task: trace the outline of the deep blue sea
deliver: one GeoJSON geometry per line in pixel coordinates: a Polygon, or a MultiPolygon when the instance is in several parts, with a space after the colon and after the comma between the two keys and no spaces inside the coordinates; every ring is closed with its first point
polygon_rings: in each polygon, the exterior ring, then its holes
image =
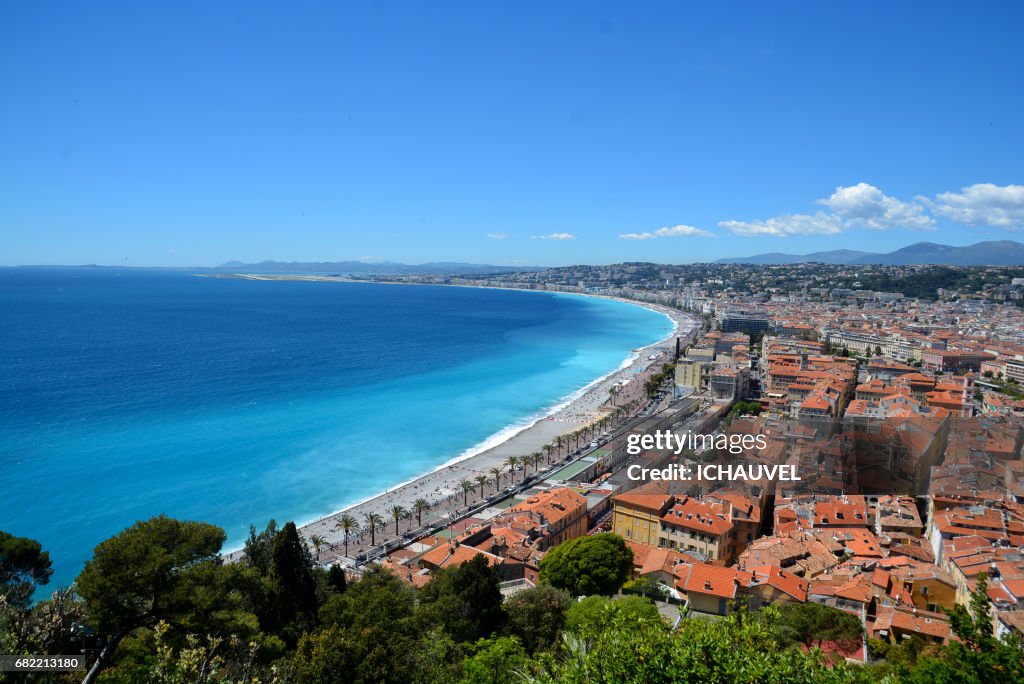
{"type": "Polygon", "coordinates": [[[569,295],[433,286],[255,281],[198,277],[185,271],[0,268],[0,529],[39,540],[55,562],[53,588],[71,583],[98,542],[139,520],[158,514],[217,523],[228,531],[228,548],[241,544],[251,522],[261,528],[269,519],[307,521],[440,466],[513,425],[522,425],[621,364],[635,348],[663,339],[672,329],[667,317],[630,304],[569,295]]]}

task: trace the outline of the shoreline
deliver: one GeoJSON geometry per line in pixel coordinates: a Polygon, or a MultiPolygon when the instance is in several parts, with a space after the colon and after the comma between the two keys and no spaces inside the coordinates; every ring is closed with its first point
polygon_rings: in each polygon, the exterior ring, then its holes
{"type": "MultiPolygon", "coordinates": [[[[323,547],[317,558],[317,563],[339,562],[348,566],[359,552],[395,539],[394,519],[387,512],[397,504],[408,512],[398,528],[408,530],[419,527],[412,505],[418,499],[426,499],[432,506],[423,515],[424,525],[439,519],[449,519],[454,511],[482,500],[496,488],[490,469],[501,468],[504,473],[501,489],[508,485],[507,458],[542,451],[543,446],[590,424],[609,412],[610,389],[615,385],[621,385],[625,403],[639,396],[651,366],[659,359],[647,359],[651,351],[695,327],[696,319],[690,315],[661,305],[602,295],[468,285],[453,285],[483,289],[498,289],[595,298],[620,302],[647,309],[668,318],[672,325],[671,332],[653,343],[631,350],[617,367],[558,400],[554,404],[503,428],[432,469],[315,518],[296,523],[300,533],[308,541],[315,536],[321,538],[323,547]],[[345,513],[354,516],[361,527],[359,533],[350,536],[348,556],[343,555],[343,534],[334,526],[345,513]],[[366,514],[375,513],[384,517],[384,523],[376,529],[374,546],[369,544],[369,530],[362,529],[366,514]],[[466,497],[458,483],[462,480],[474,481],[479,476],[488,477],[488,483],[473,490],[473,496],[466,497]]],[[[311,282],[369,282],[318,276],[254,277],[238,274],[231,277],[259,280],[297,280],[311,282]]],[[[245,547],[244,542],[223,552],[227,559],[235,559],[245,547]]],[[[519,465],[515,477],[525,476],[529,469],[519,465]]],[[[420,285],[400,282],[371,284],[420,285]]]]}

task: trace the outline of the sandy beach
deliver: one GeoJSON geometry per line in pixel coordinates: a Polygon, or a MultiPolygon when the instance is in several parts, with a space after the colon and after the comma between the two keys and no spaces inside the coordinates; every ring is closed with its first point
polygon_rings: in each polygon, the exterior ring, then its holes
{"type": "MultiPolygon", "coordinates": [[[[649,359],[661,346],[667,354],[671,349],[666,343],[679,335],[686,335],[697,323],[693,317],[659,305],[620,300],[657,311],[670,317],[675,324],[674,332],[660,341],[631,353],[629,363],[577,393],[556,410],[494,446],[460,456],[454,454],[452,460],[433,471],[330,514],[301,525],[300,531],[313,548],[319,546],[319,562],[323,564],[340,563],[349,566],[354,565],[359,554],[389,542],[393,545],[407,533],[418,531],[427,526],[442,524],[512,484],[506,460],[511,456],[519,457],[539,452],[546,457],[539,467],[543,471],[549,458],[543,447],[556,441],[559,435],[567,435],[642,396],[644,384],[653,371],[651,367],[658,359],[649,359]],[[345,536],[338,523],[345,514],[353,515],[360,528],[349,536],[346,553],[345,536]],[[377,513],[382,519],[371,536],[366,517],[377,513]],[[392,512],[396,504],[407,512],[396,525],[392,512]],[[417,516],[414,502],[423,499],[431,506],[417,516]],[[460,484],[464,479],[474,484],[474,489],[466,495],[460,484]],[[495,485],[493,470],[501,469],[500,486],[495,485]],[[481,488],[476,481],[477,476],[488,478],[481,488]],[[609,391],[615,386],[620,386],[613,398],[609,391]]],[[[519,465],[514,476],[516,483],[533,473],[533,465],[519,465]]],[[[565,458],[570,447],[549,454],[552,463],[565,458]]],[[[227,557],[234,558],[239,554],[236,550],[227,557]]]]}

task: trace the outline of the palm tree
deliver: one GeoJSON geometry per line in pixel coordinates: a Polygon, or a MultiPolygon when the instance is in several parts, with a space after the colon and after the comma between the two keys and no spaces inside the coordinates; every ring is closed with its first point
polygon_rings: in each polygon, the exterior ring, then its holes
{"type": "Polygon", "coordinates": [[[535,452],[530,455],[530,462],[534,469],[535,473],[539,470],[539,465],[544,459],[543,455],[539,452],[535,452]]]}
{"type": "Polygon", "coordinates": [[[406,509],[402,506],[398,504],[395,504],[390,507],[389,511],[395,523],[395,531],[396,537],[399,533],[399,521],[406,513],[406,509]]]}
{"type": "Polygon", "coordinates": [[[347,512],[341,516],[340,521],[336,524],[335,529],[339,529],[343,531],[344,535],[345,555],[348,556],[348,548],[349,536],[360,528],[356,518],[347,512]]]}
{"type": "Polygon", "coordinates": [[[384,522],[383,517],[376,513],[373,512],[364,514],[364,518],[371,535],[371,546],[375,546],[375,535],[376,527],[384,522]]]}
{"type": "Polygon", "coordinates": [[[519,457],[512,455],[506,459],[505,464],[509,469],[510,476],[512,484],[514,482],[514,475],[516,467],[519,465],[520,461],[519,457]]]}
{"type": "Polygon", "coordinates": [[[556,447],[560,453],[563,444],[567,446],[568,440],[564,435],[558,435],[556,439],[556,447]]]}
{"type": "Polygon", "coordinates": [[[471,481],[463,479],[459,483],[464,495],[464,505],[468,505],[468,493],[475,489],[475,485],[471,481]]]}
{"type": "Polygon", "coordinates": [[[488,480],[488,477],[484,475],[477,475],[474,479],[480,492],[482,498],[484,494],[484,488],[488,480]]]}
{"type": "Polygon", "coordinates": [[[548,463],[550,464],[551,458],[551,453],[555,448],[553,444],[549,443],[542,446],[548,463]]]}
{"type": "Polygon", "coordinates": [[[316,560],[319,561],[322,547],[326,543],[326,539],[322,536],[314,534],[310,536],[309,540],[311,545],[314,547],[316,555],[316,560]]]}
{"type": "Polygon", "coordinates": [[[502,473],[503,472],[501,468],[496,466],[497,467],[493,467],[488,471],[491,473],[495,487],[495,492],[496,494],[500,486],[500,481],[502,473]]]}
{"type": "Polygon", "coordinates": [[[422,527],[422,521],[421,517],[423,512],[430,509],[430,504],[425,498],[418,498],[413,503],[413,507],[417,517],[417,525],[422,527]]]}
{"type": "Polygon", "coordinates": [[[616,396],[621,392],[622,386],[620,385],[613,385],[609,391],[612,401],[612,405],[615,406],[616,396]]]}

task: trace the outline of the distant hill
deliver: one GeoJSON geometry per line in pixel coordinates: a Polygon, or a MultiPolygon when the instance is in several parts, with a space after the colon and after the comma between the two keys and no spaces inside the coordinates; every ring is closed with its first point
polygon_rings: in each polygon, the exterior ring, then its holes
{"type": "Polygon", "coordinates": [[[817,252],[805,255],[798,255],[782,253],[769,253],[747,257],[719,259],[716,263],[729,264],[784,264],[814,262],[830,264],[846,264],[855,263],[857,259],[872,256],[874,253],[852,250],[834,250],[830,251],[817,252]]]}
{"type": "Polygon", "coordinates": [[[852,265],[865,264],[900,265],[916,265],[927,264],[960,266],[981,265],[1015,266],[1024,264],[1024,244],[1009,240],[997,241],[986,241],[967,246],[959,247],[929,242],[919,242],[889,253],[874,253],[851,250],[835,250],[802,255],[775,253],[764,254],[743,258],[720,259],[715,263],[730,264],[787,264],[816,262],[830,264],[852,265]]]}
{"type": "Polygon", "coordinates": [[[223,271],[272,274],[317,273],[335,273],[345,275],[463,275],[489,273],[531,272],[544,270],[540,267],[525,267],[503,266],[454,262],[435,262],[413,265],[394,262],[371,262],[353,261],[331,262],[288,262],[266,261],[255,263],[245,263],[237,261],[230,261],[212,270],[223,271]]]}

